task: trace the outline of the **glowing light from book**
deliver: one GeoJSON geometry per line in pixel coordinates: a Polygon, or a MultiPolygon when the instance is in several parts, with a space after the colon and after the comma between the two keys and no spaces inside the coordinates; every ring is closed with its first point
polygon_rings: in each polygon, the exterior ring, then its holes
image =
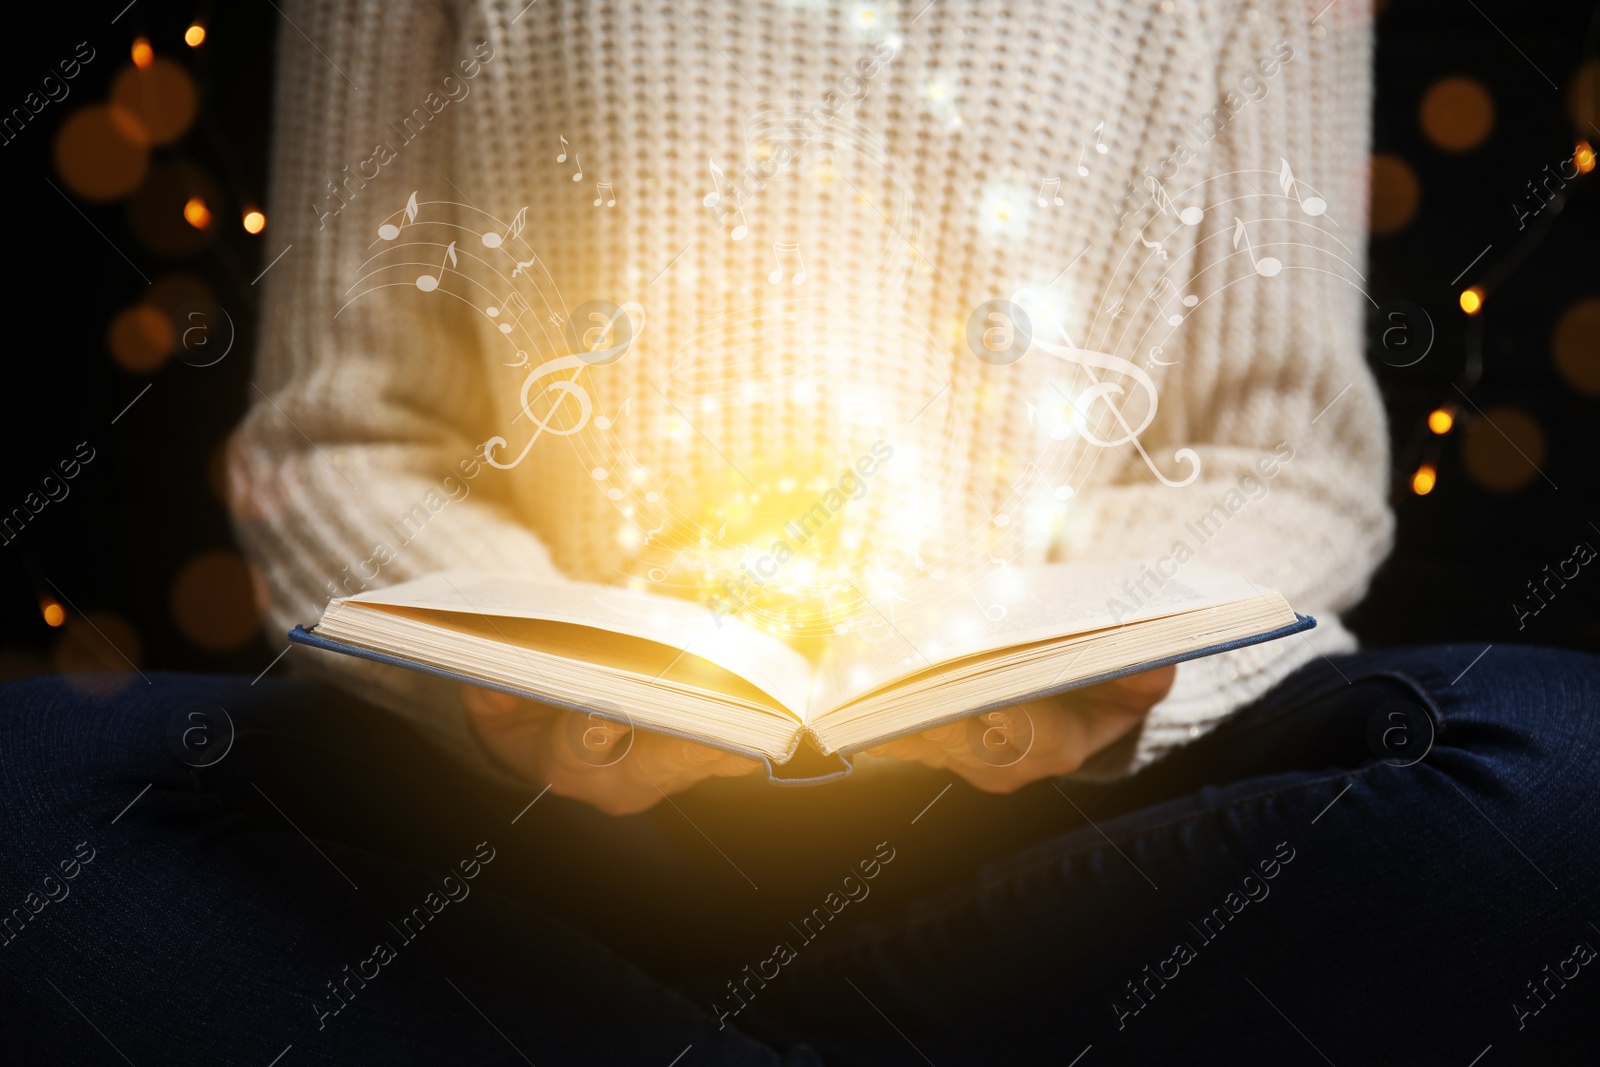
{"type": "Polygon", "coordinates": [[[1414,474],[1411,482],[1413,491],[1416,495],[1423,496],[1429,494],[1435,487],[1437,480],[1437,473],[1435,468],[1428,464],[1422,464],[1414,474]]]}
{"type": "Polygon", "coordinates": [[[131,57],[134,64],[141,69],[149,67],[154,59],[154,52],[148,40],[142,36],[135,39],[131,48],[131,57]]]}
{"type": "Polygon", "coordinates": [[[207,32],[203,25],[197,22],[188,27],[184,35],[184,42],[192,48],[197,48],[206,40],[207,32]]]}
{"type": "Polygon", "coordinates": [[[1472,287],[1465,290],[1460,294],[1459,303],[1462,310],[1470,316],[1475,314],[1481,309],[1483,302],[1483,291],[1477,287],[1472,287]]]}
{"type": "Polygon", "coordinates": [[[183,215],[186,221],[196,229],[205,230],[209,225],[212,218],[211,212],[202,198],[196,196],[188,199],[183,208],[183,215]]]}
{"type": "Polygon", "coordinates": [[[244,213],[242,220],[243,227],[249,234],[258,234],[263,231],[266,225],[266,216],[259,210],[252,208],[244,213]]]}
{"type": "Polygon", "coordinates": [[[64,624],[66,617],[65,611],[61,604],[48,597],[41,601],[41,614],[46,624],[53,628],[58,628],[64,624]]]}
{"type": "Polygon", "coordinates": [[[1427,420],[1429,429],[1436,435],[1444,435],[1450,431],[1454,423],[1453,413],[1447,408],[1439,408],[1430,413],[1427,420]]]}

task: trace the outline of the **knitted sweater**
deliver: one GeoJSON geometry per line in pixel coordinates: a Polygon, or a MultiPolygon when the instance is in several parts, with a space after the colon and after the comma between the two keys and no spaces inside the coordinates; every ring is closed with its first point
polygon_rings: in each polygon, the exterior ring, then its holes
{"type": "MultiPolygon", "coordinates": [[[[1356,603],[1389,544],[1386,441],[1379,396],[1363,361],[1363,262],[1371,39],[1368,5],[1349,0],[1311,22],[1300,5],[1201,0],[1157,3],[955,0],[874,5],[823,0],[297,0],[283,5],[267,254],[283,254],[265,274],[255,402],[232,442],[230,469],[237,534],[263,575],[272,632],[315,620],[329,597],[456,566],[607,582],[640,575],[643,546],[605,486],[618,451],[678,500],[714,499],[738,473],[766,484],[766,456],[833,456],[848,428],[828,398],[878,397],[917,487],[878,485],[854,521],[869,537],[915,504],[923,562],[983,552],[1014,564],[1080,559],[1145,562],[1155,579],[1128,590],[1128,607],[1195,560],[1277,589],[1321,625],[1309,634],[1183,664],[1125,764],[1136,769],[1210,728],[1309,659],[1354,648],[1336,613],[1356,603]],[[586,372],[594,413],[608,412],[610,452],[598,461],[582,435],[544,434],[513,471],[482,464],[481,443],[500,434],[508,462],[531,436],[518,391],[529,371],[488,307],[509,297],[465,287],[467,268],[492,256],[475,232],[506,224],[526,205],[525,228],[498,230],[505,270],[531,248],[568,314],[584,300],[638,301],[648,322],[620,361],[586,372]],[[1126,364],[1083,368],[1034,350],[1016,363],[976,358],[965,329],[973,308],[1028,288],[1045,293],[1065,332],[1085,347],[1134,360],[1160,399],[1136,443],[1117,431],[1151,409],[1126,364]],[[996,526],[1030,468],[1059,489],[1049,523],[1001,544],[996,526]],[[831,123],[775,168],[766,131],[805,111],[831,123]],[[404,245],[398,284],[371,284],[372,258],[404,245]],[[783,391],[795,375],[818,384],[824,400],[783,391]],[[454,299],[410,283],[433,273],[454,299]],[[1097,380],[1121,383],[1118,395],[1084,393],[1097,380]],[[1205,209],[1194,226],[1175,216],[1186,205],[1205,209]],[[1175,284],[1147,297],[1153,270],[1175,284]],[[1175,204],[1152,203],[1153,174],[1175,204]],[[738,385],[778,386],[741,401],[738,385]]],[[[463,759],[483,765],[453,688],[411,673],[304,649],[288,661],[390,707],[463,759]]],[[[536,310],[558,334],[563,306],[536,310]]]]}

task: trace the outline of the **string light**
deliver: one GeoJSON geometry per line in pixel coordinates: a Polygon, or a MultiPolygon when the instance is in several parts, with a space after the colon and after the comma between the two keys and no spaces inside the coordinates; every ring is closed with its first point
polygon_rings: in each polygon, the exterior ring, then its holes
{"type": "Polygon", "coordinates": [[[46,597],[41,602],[41,614],[46,624],[53,628],[62,626],[66,617],[65,611],[61,604],[50,598],[46,597]]]}
{"type": "Polygon", "coordinates": [[[202,198],[196,196],[188,199],[183,209],[183,216],[190,225],[197,229],[205,230],[209,225],[213,216],[202,198]]]}
{"type": "Polygon", "coordinates": [[[1453,412],[1449,408],[1441,407],[1430,413],[1427,420],[1428,427],[1435,435],[1443,435],[1448,433],[1453,426],[1454,422],[1453,412]]]}
{"type": "Polygon", "coordinates": [[[1459,303],[1462,310],[1469,315],[1474,315],[1481,309],[1483,302],[1483,291],[1478,287],[1474,286],[1463,291],[1460,296],[1459,303]]]}
{"type": "Polygon", "coordinates": [[[134,64],[141,69],[149,68],[154,58],[153,50],[147,38],[141,36],[134,41],[131,48],[131,57],[134,64]]]}
{"type": "Polygon", "coordinates": [[[251,208],[244,213],[242,220],[242,226],[249,234],[259,234],[266,226],[266,217],[259,209],[251,208]]]}
{"type": "Polygon", "coordinates": [[[208,33],[202,23],[197,22],[187,28],[184,35],[184,42],[192,48],[198,48],[205,40],[208,33]]]}
{"type": "Polygon", "coordinates": [[[1437,481],[1437,471],[1431,464],[1423,464],[1417,470],[1411,480],[1412,489],[1417,495],[1422,496],[1429,494],[1435,486],[1437,481]]]}

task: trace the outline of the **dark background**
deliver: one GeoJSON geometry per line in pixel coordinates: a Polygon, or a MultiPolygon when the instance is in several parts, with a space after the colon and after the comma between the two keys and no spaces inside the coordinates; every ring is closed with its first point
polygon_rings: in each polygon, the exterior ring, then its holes
{"type": "MultiPolygon", "coordinates": [[[[6,14],[11,60],[0,68],[0,109],[15,107],[84,40],[97,51],[60,103],[49,103],[0,153],[0,191],[14,235],[5,269],[9,330],[3,397],[0,515],[19,505],[85,440],[96,456],[0,555],[0,677],[95,664],[259,673],[277,654],[254,629],[250,574],[234,550],[219,481],[220,446],[248,403],[257,291],[250,283],[280,250],[270,222],[258,236],[244,232],[240,213],[265,195],[273,45],[285,22],[267,0],[208,4],[116,1],[91,5],[13,5],[6,14]],[[201,247],[189,254],[161,255],[140,232],[128,198],[101,204],[74,196],[51,157],[60,125],[81,106],[104,103],[138,36],[192,77],[201,106],[186,135],[151,150],[150,197],[180,186],[202,193],[213,218],[206,230],[176,235],[201,247]],[[154,293],[204,297],[225,309],[238,337],[217,365],[193,366],[214,354],[182,349],[153,369],[131,370],[114,357],[107,330],[116,316],[154,293]],[[198,17],[209,33],[199,49],[184,44],[183,31],[198,17]],[[58,627],[45,617],[59,603],[58,627]]],[[[1600,233],[1594,173],[1579,177],[1520,231],[1513,201],[1534,210],[1528,186],[1571,158],[1578,138],[1600,146],[1600,34],[1592,4],[1392,0],[1379,13],[1374,152],[1375,227],[1367,289],[1386,310],[1372,322],[1369,356],[1389,406],[1398,544],[1350,624],[1371,645],[1440,641],[1531,642],[1600,651],[1600,567],[1587,567],[1519,630],[1514,600],[1534,608],[1524,583],[1571,556],[1578,541],[1600,547],[1596,427],[1600,425],[1600,354],[1596,350],[1600,233]],[[1488,133],[1469,147],[1441,147],[1422,104],[1443,78],[1471,78],[1493,108],[1488,133]],[[1394,299],[1422,307],[1435,335],[1425,358],[1405,368],[1430,330],[1420,315],[1388,320],[1394,299]],[[1483,284],[1488,302],[1471,320],[1457,305],[1461,289],[1483,284]],[[1449,434],[1431,434],[1424,419],[1442,405],[1455,413],[1449,434]],[[1437,470],[1437,485],[1425,496],[1413,491],[1413,476],[1424,463],[1437,470]],[[1398,320],[1413,348],[1380,343],[1398,320]]],[[[1447,94],[1434,120],[1469,129],[1483,113],[1447,94]]],[[[207,319],[219,345],[227,327],[207,319]]]]}

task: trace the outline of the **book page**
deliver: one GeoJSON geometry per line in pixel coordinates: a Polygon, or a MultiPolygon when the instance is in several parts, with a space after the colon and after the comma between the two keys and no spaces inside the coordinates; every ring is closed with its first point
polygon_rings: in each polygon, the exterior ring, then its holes
{"type": "Polygon", "coordinates": [[[1135,624],[1141,621],[1259,596],[1260,592],[1246,580],[1190,563],[1177,577],[1158,580],[1146,569],[1131,564],[1048,564],[1030,567],[1006,567],[971,585],[957,581],[931,595],[923,592],[918,610],[898,613],[890,602],[877,605],[884,613],[879,623],[829,639],[818,666],[809,712],[810,719],[906,677],[976,654],[1077,634],[1135,624]],[[1142,570],[1145,577],[1144,590],[1137,589],[1142,570]],[[1123,583],[1133,583],[1133,594],[1123,583]]]}
{"type": "MultiPolygon", "coordinates": [[[[342,599],[351,603],[564,623],[640,638],[697,656],[740,676],[798,716],[803,716],[813,681],[811,663],[779,639],[730,620],[717,621],[706,608],[686,601],[628,589],[574,581],[542,581],[507,577],[469,570],[451,570],[342,599]]],[[[603,658],[603,648],[597,643],[596,655],[603,658]]]]}

